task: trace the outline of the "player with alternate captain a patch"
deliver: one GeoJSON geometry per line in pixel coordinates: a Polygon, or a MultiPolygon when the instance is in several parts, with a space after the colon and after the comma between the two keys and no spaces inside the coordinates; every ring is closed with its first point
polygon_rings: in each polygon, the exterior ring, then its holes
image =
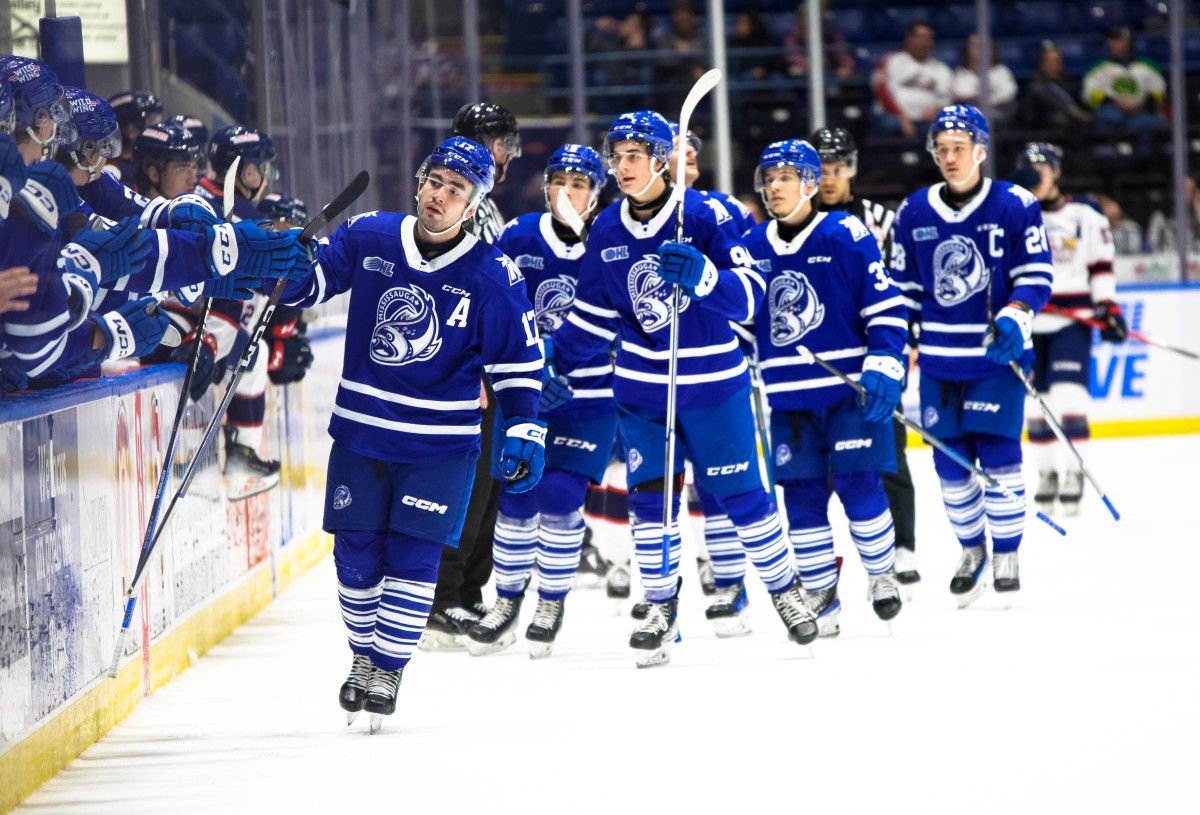
{"type": "Polygon", "coordinates": [[[372,731],[381,716],[394,712],[400,680],[430,614],[443,544],[458,545],[480,448],[480,380],[486,371],[506,419],[499,468],[512,492],[531,490],[543,472],[545,424],[535,418],[540,394],[543,358],[522,275],[505,255],[462,229],[492,185],[495,165],[487,149],[461,136],[440,144],[419,168],[415,216],[373,211],[347,220],[330,239],[321,241],[311,276],[286,288],[283,301],[304,308],[351,290],[342,374],[328,430],[334,439],[329,462],[323,529],[332,533],[342,612],[354,658],[338,700],[351,718],[362,709],[372,714],[372,731]]]}
{"type": "Polygon", "coordinates": [[[665,476],[682,486],[683,452],[675,458],[675,473],[665,473],[666,412],[672,318],[678,320],[678,374],[676,379],[679,437],[701,483],[733,521],[741,541],[770,592],[774,606],[794,640],[806,644],[817,636],[815,620],[800,596],[779,519],[758,473],[755,430],[749,404],[747,364],[728,321],[749,319],[757,310],[765,288],[741,239],[715,213],[720,204],[690,190],[683,191],[683,242],[675,242],[676,214],[671,187],[664,178],[673,137],[668,122],[655,111],[637,111],[620,115],[610,127],[602,150],[625,198],[602,211],[592,225],[573,310],[553,337],[560,371],[570,374],[588,366],[620,336],[613,381],[621,437],[626,453],[636,556],[650,609],[629,639],[640,667],[665,663],[677,634],[679,542],[677,489],[665,537],[663,523],[665,476]],[[674,314],[673,285],[682,286],[679,312],[674,314]]]}
{"type": "MultiPolygon", "coordinates": [[[[1041,209],[1035,196],[1020,186],[983,177],[980,167],[987,155],[990,134],[987,121],[973,105],[943,107],[930,126],[926,143],[945,181],[909,195],[896,215],[892,261],[892,274],[920,328],[918,342],[923,427],[980,467],[1019,497],[1024,495],[1021,443],[1025,390],[1010,366],[1014,362],[1027,372],[1033,357],[1030,324],[1049,299],[1054,271],[1041,209]]],[[[1024,530],[1025,505],[1015,505],[998,490],[982,488],[977,477],[936,449],[933,456],[948,516],[963,552],[950,588],[962,607],[973,601],[986,585],[987,531],[991,532],[994,587],[999,593],[1020,588],[1017,554],[1024,530]]]]}
{"type": "Polygon", "coordinates": [[[820,212],[813,204],[822,170],[820,155],[808,142],[794,139],[773,143],[762,152],[754,180],[772,220],[749,231],[745,243],[767,285],[767,295],[755,321],[759,359],[771,412],[771,441],[775,478],[783,488],[791,541],[807,605],[817,617],[821,637],[839,634],[838,574],[828,513],[831,481],[848,517],[850,533],[870,578],[868,596],[877,615],[886,622],[900,613],[901,601],[895,574],[894,527],[881,473],[896,470],[891,414],[899,403],[906,366],[907,315],[902,297],[889,278],[873,234],[861,220],[848,212],[820,212]],[[801,347],[836,366],[865,388],[865,397],[797,353],[801,347]]]}
{"type": "MultiPolygon", "coordinates": [[[[533,658],[549,656],[563,619],[564,604],[578,569],[585,531],[582,513],[589,483],[602,482],[614,439],[617,420],[612,391],[612,363],[607,346],[586,363],[572,370],[568,378],[553,377],[545,383],[539,411],[547,423],[545,474],[535,490],[517,494],[505,490],[500,496],[493,551],[497,600],[488,613],[468,630],[467,650],[473,655],[493,654],[515,642],[520,607],[536,561],[538,579],[538,605],[525,634],[533,658]]],[[[527,281],[548,363],[553,364],[552,334],[561,324],[575,299],[585,252],[584,231],[592,219],[605,178],[604,162],[593,148],[569,143],[554,152],[546,165],[543,187],[548,211],[525,214],[505,225],[495,245],[515,262],[527,281]],[[574,213],[559,211],[564,202],[574,213]],[[568,202],[558,200],[565,190],[568,202]]]]}

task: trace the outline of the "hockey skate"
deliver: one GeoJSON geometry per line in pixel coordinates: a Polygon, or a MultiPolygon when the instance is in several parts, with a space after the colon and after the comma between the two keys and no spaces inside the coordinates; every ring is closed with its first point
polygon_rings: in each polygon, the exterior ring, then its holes
{"type": "Polygon", "coordinates": [[[426,627],[418,643],[418,648],[428,651],[460,651],[464,649],[468,631],[472,625],[479,621],[480,616],[469,610],[461,607],[435,607],[430,614],[426,627]]]}
{"type": "Polygon", "coordinates": [[[678,597],[662,602],[649,602],[646,617],[630,636],[629,644],[636,652],[636,664],[638,668],[647,668],[665,664],[670,661],[670,647],[680,639],[677,623],[678,597]]]}
{"type": "Polygon", "coordinates": [[[1039,510],[1049,515],[1053,513],[1055,508],[1055,501],[1059,494],[1058,475],[1056,471],[1040,471],[1039,476],[1038,487],[1034,497],[1035,504],[1039,510]]]}
{"type": "Polygon", "coordinates": [[[1020,591],[1018,556],[1018,551],[998,553],[993,554],[993,582],[994,590],[999,593],[1020,591]]]}
{"type": "Polygon", "coordinates": [[[802,598],[805,604],[816,619],[818,628],[818,636],[824,638],[834,638],[840,634],[840,624],[839,619],[841,608],[840,600],[837,595],[837,588],[836,584],[828,588],[812,591],[802,590],[802,598]]]}
{"type": "Polygon", "coordinates": [[[561,626],[564,613],[564,599],[550,600],[539,598],[531,624],[527,628],[525,634],[526,639],[530,642],[529,653],[530,659],[539,659],[547,657],[552,654],[553,645],[561,626]]]}
{"type": "Polygon", "coordinates": [[[365,701],[362,709],[370,714],[369,730],[371,734],[378,733],[382,726],[383,717],[392,715],[395,710],[398,691],[402,678],[403,668],[393,671],[377,669],[372,673],[366,689],[365,701]]]}
{"type": "Polygon", "coordinates": [[[589,528],[585,533],[585,539],[583,544],[579,566],[577,572],[577,587],[590,589],[605,585],[605,580],[611,565],[602,556],[599,550],[590,543],[591,531],[589,528]]]}
{"type": "Polygon", "coordinates": [[[712,561],[709,558],[697,557],[697,564],[698,576],[702,594],[706,596],[711,596],[717,593],[718,589],[715,583],[712,561]]]}
{"type": "Polygon", "coordinates": [[[752,633],[748,620],[741,614],[748,604],[748,597],[743,583],[739,582],[733,585],[716,588],[712,601],[705,611],[706,618],[712,623],[716,637],[727,638],[743,636],[752,633]]]}
{"type": "Polygon", "coordinates": [[[771,595],[773,605],[788,630],[789,638],[802,645],[808,645],[817,638],[819,629],[815,616],[802,599],[798,586],[794,585],[788,589],[771,595]]]}
{"type": "Polygon", "coordinates": [[[606,593],[609,598],[621,600],[629,598],[631,591],[631,575],[629,562],[614,564],[609,568],[606,577],[606,593]]]}
{"type": "Polygon", "coordinates": [[[1058,497],[1065,515],[1073,518],[1079,514],[1084,485],[1082,472],[1078,470],[1065,472],[1063,479],[1063,485],[1058,497]]]}
{"type": "MultiPolygon", "coordinates": [[[[652,603],[648,600],[644,600],[636,603],[630,608],[630,616],[636,620],[645,620],[649,612],[650,607],[652,603]]],[[[676,597],[682,587],[682,577],[678,577],[676,584],[676,597]]]]}
{"type": "Polygon", "coordinates": [[[516,639],[516,628],[523,596],[517,596],[512,598],[498,597],[488,614],[469,628],[465,644],[468,651],[472,656],[480,656],[497,653],[512,645],[516,639]]]}
{"type": "Polygon", "coordinates": [[[871,603],[876,614],[881,620],[887,622],[893,619],[900,613],[902,606],[899,584],[894,570],[879,574],[869,576],[868,598],[871,603]]]}
{"type": "Polygon", "coordinates": [[[910,586],[921,581],[920,575],[917,566],[915,551],[906,547],[896,546],[895,551],[896,555],[895,572],[897,581],[903,585],[910,586]]]}
{"type": "Polygon", "coordinates": [[[353,658],[352,664],[348,677],[341,687],[339,694],[339,704],[347,713],[347,725],[351,725],[365,704],[368,683],[374,671],[374,667],[368,656],[355,654],[353,658]]]}
{"type": "Polygon", "coordinates": [[[237,428],[226,426],[224,430],[226,442],[225,448],[226,456],[223,472],[226,481],[228,498],[232,501],[243,500],[271,489],[280,483],[280,465],[278,461],[261,459],[253,448],[237,442],[237,428]]]}
{"type": "Polygon", "coordinates": [[[971,547],[964,547],[960,561],[950,585],[951,592],[955,595],[959,608],[965,608],[975,601],[986,586],[986,568],[989,560],[985,544],[971,547]]]}

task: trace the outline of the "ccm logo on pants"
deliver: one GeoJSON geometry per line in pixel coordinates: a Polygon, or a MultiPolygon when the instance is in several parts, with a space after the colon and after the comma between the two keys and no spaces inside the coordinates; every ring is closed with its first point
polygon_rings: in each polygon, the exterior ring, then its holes
{"type": "Polygon", "coordinates": [[[863,439],[849,439],[836,442],[834,446],[834,451],[842,451],[871,448],[873,439],[869,438],[863,439]]]}
{"type": "Polygon", "coordinates": [[[553,441],[553,445],[584,450],[588,452],[595,452],[597,449],[597,444],[584,440],[561,436],[556,436],[553,441]]]}
{"type": "Polygon", "coordinates": [[[448,511],[448,506],[435,503],[428,500],[419,498],[409,495],[404,495],[401,502],[404,506],[411,506],[415,508],[444,515],[448,511]]]}
{"type": "Polygon", "coordinates": [[[726,465],[710,467],[706,468],[706,476],[729,475],[749,470],[749,461],[726,465]]]}

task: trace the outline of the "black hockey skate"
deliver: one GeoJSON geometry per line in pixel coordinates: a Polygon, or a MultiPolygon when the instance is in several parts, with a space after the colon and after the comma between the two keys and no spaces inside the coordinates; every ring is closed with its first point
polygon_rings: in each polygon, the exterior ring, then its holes
{"type": "Polygon", "coordinates": [[[994,553],[993,558],[993,588],[998,593],[1019,591],[1020,587],[1018,556],[1017,550],[1012,552],[994,553]]]}
{"type": "Polygon", "coordinates": [[[585,529],[585,534],[579,566],[577,572],[577,585],[582,588],[596,588],[603,584],[612,564],[605,560],[598,549],[591,543],[592,531],[590,527],[585,529]]]}
{"type": "Polygon", "coordinates": [[[837,584],[826,588],[813,591],[802,590],[801,595],[805,604],[816,618],[818,627],[818,636],[824,638],[834,638],[840,634],[840,626],[839,615],[842,607],[837,592],[837,584]]]}
{"type": "Polygon", "coordinates": [[[638,668],[654,667],[670,662],[670,647],[680,639],[677,623],[678,598],[676,597],[665,602],[649,602],[646,617],[630,636],[629,644],[636,652],[636,664],[638,668]]]}
{"type": "Polygon", "coordinates": [[[629,598],[631,593],[631,582],[630,563],[613,564],[609,569],[606,576],[606,593],[609,598],[620,600],[629,598]]]}
{"type": "Polygon", "coordinates": [[[741,614],[749,603],[744,584],[740,582],[729,586],[717,588],[712,601],[705,611],[705,616],[713,625],[715,634],[721,638],[727,638],[743,636],[752,633],[748,620],[741,614]]]}
{"type": "Polygon", "coordinates": [[[375,734],[381,729],[383,716],[390,716],[395,712],[398,690],[402,680],[403,668],[393,671],[378,669],[373,672],[367,686],[365,701],[362,709],[370,714],[370,733],[375,734]]]}
{"type": "Polygon", "coordinates": [[[435,607],[430,615],[425,629],[418,643],[420,649],[430,651],[460,651],[464,649],[470,627],[480,620],[480,616],[472,611],[461,607],[435,607]]]}
{"type": "MultiPolygon", "coordinates": [[[[636,603],[631,607],[630,614],[633,619],[638,620],[645,620],[650,610],[651,602],[647,600],[643,600],[636,603]]],[[[682,577],[677,578],[676,592],[677,597],[682,585],[682,577]]]]}
{"type": "Polygon", "coordinates": [[[772,602],[777,612],[787,628],[790,639],[802,645],[808,645],[817,638],[819,630],[815,615],[803,601],[798,587],[794,585],[788,589],[771,595],[772,602]]]}
{"type": "Polygon", "coordinates": [[[1034,497],[1035,504],[1039,510],[1049,515],[1054,512],[1055,502],[1058,497],[1059,491],[1058,474],[1054,471],[1041,471],[1039,475],[1038,487],[1034,497]]]}
{"type": "Polygon", "coordinates": [[[1080,470],[1068,471],[1064,474],[1062,488],[1059,494],[1059,498],[1064,514],[1070,517],[1078,516],[1084,487],[1083,475],[1080,470]]]}
{"type": "Polygon", "coordinates": [[[226,481],[228,498],[232,501],[243,500],[271,489],[279,483],[281,466],[278,461],[261,459],[254,448],[237,443],[238,433],[236,427],[226,426],[224,430],[226,442],[225,448],[226,458],[223,472],[226,481]]]}
{"type": "Polygon", "coordinates": [[[951,593],[956,595],[959,608],[965,608],[976,599],[986,586],[986,568],[989,562],[985,544],[971,547],[964,547],[962,556],[950,585],[951,593]]]}
{"type": "Polygon", "coordinates": [[[519,596],[512,598],[498,597],[488,614],[469,628],[466,647],[471,656],[481,656],[499,652],[514,643],[516,639],[516,628],[523,596],[519,596]]]}
{"type": "Polygon", "coordinates": [[[697,557],[697,564],[698,576],[702,594],[706,596],[711,596],[717,593],[718,589],[715,583],[714,571],[711,559],[707,558],[697,557]]]}
{"type": "Polygon", "coordinates": [[[555,639],[561,627],[564,611],[564,599],[550,600],[539,598],[531,624],[526,629],[525,636],[530,642],[529,654],[531,659],[540,659],[551,655],[555,639]]]}
{"type": "Polygon", "coordinates": [[[909,586],[919,582],[921,578],[917,566],[915,551],[906,547],[897,546],[895,550],[896,554],[895,572],[897,581],[903,585],[909,586]]]}
{"type": "Polygon", "coordinates": [[[899,584],[894,570],[876,575],[869,575],[868,597],[877,616],[885,622],[893,619],[900,613],[902,606],[899,584]]]}
{"type": "Polygon", "coordinates": [[[368,656],[355,654],[353,658],[352,664],[348,677],[341,687],[339,694],[339,703],[342,709],[347,712],[347,725],[351,725],[365,704],[368,683],[374,671],[374,667],[368,656]]]}

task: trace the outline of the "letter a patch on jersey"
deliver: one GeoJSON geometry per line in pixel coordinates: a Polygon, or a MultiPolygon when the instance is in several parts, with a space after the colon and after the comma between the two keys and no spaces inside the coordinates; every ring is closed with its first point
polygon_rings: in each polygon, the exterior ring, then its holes
{"type": "Polygon", "coordinates": [[[399,366],[431,359],[441,347],[436,304],[432,296],[416,284],[388,289],[381,297],[377,309],[377,321],[371,339],[370,356],[373,361],[386,366],[399,366]]]}

